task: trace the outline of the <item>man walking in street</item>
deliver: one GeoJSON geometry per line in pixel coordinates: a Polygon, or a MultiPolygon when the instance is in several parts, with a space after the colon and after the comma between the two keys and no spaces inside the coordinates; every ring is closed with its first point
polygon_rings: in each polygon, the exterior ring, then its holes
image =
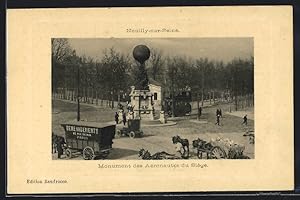
{"type": "Polygon", "coordinates": [[[220,114],[217,115],[217,120],[215,124],[219,126],[220,126],[220,114]]]}
{"type": "Polygon", "coordinates": [[[199,107],[199,112],[198,110],[199,115],[198,119],[199,117],[199,120],[202,114],[202,107],[199,107]]]}
{"type": "Polygon", "coordinates": [[[123,123],[125,127],[127,121],[126,117],[126,113],[124,111],[123,114],[123,123]]]}
{"type": "Polygon", "coordinates": [[[115,114],[115,121],[117,125],[119,122],[119,116],[117,111],[115,114]]]}
{"type": "Polygon", "coordinates": [[[57,144],[58,159],[62,158],[61,157],[62,154],[63,156],[63,147],[66,143],[64,138],[60,136],[58,139],[57,144]]]}
{"type": "Polygon", "coordinates": [[[217,109],[216,112],[216,116],[220,115],[219,114],[219,109],[217,109]]]}
{"type": "Polygon", "coordinates": [[[247,127],[247,113],[243,118],[243,123],[241,124],[245,124],[247,127]]]}

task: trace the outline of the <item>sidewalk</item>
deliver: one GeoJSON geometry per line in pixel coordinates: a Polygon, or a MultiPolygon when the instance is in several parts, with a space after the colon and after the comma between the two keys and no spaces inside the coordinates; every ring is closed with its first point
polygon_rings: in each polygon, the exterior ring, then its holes
{"type": "MultiPolygon", "coordinates": [[[[100,101],[101,101],[100,99],[97,106],[95,102],[94,104],[88,103],[80,102],[80,105],[89,106],[96,108],[110,108],[110,109],[112,108],[108,106],[106,102],[108,100],[104,100],[103,106],[100,105],[100,101]]],[[[201,100],[199,106],[203,108],[206,108],[211,107],[215,105],[212,100],[211,105],[208,100],[205,100],[203,105],[202,107],[201,100]]],[[[65,99],[55,98],[52,97],[52,100],[58,100],[64,102],[75,104],[77,104],[77,101],[73,101],[65,99]]],[[[194,101],[192,103],[191,101],[192,107],[192,111],[197,111],[197,103],[198,102],[194,101]]],[[[117,106],[118,102],[116,100],[114,103],[114,107],[117,108],[117,106]]],[[[125,105],[127,103],[125,102],[119,102],[123,105],[125,105]]],[[[97,99],[94,99],[94,103],[96,100],[97,99]]],[[[218,103],[218,101],[215,102],[218,103]]]]}
{"type": "Polygon", "coordinates": [[[254,111],[235,111],[233,112],[226,112],[226,114],[235,116],[243,118],[247,113],[247,118],[253,120],[254,120],[254,111]]]}

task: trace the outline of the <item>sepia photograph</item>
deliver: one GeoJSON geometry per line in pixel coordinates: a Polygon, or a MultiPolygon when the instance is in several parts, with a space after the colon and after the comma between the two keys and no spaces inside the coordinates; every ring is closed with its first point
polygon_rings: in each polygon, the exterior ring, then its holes
{"type": "Polygon", "coordinates": [[[12,9],[7,14],[8,24],[7,113],[7,190],[9,194],[32,194],[41,195],[50,194],[95,195],[100,194],[111,195],[151,193],[219,192],[278,191],[294,189],[294,178],[293,45],[293,9],[289,6],[235,6],[223,7],[205,6],[201,7],[110,8],[12,9]]]}
{"type": "Polygon", "coordinates": [[[52,133],[51,152],[53,160],[133,160],[214,159],[255,159],[254,100],[254,40],[250,37],[222,38],[51,38],[52,110],[52,133]]]}

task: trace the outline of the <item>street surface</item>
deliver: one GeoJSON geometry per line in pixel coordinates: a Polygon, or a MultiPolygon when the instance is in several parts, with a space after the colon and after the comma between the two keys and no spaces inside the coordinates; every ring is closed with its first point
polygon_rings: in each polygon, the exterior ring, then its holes
{"type": "MultiPolygon", "coordinates": [[[[234,112],[229,113],[229,105],[223,105],[205,107],[203,110],[203,114],[201,117],[201,121],[205,121],[207,123],[195,123],[196,119],[196,110],[193,110],[192,115],[188,117],[178,118],[171,119],[178,124],[172,126],[154,127],[142,127],[145,137],[132,139],[128,137],[123,137],[114,139],[113,147],[107,159],[113,159],[128,160],[139,159],[138,154],[140,149],[148,150],[152,154],[162,151],[178,155],[175,148],[176,147],[172,142],[172,137],[178,135],[182,138],[188,139],[190,144],[190,159],[197,159],[196,152],[192,147],[192,141],[199,138],[209,141],[213,138],[227,138],[245,146],[244,154],[254,159],[254,144],[249,144],[249,137],[242,136],[247,130],[254,131],[254,121],[250,119],[254,119],[253,109],[248,111],[234,112]],[[221,108],[223,112],[223,118],[221,118],[221,126],[215,125],[216,120],[215,113],[217,108],[221,108]],[[244,114],[246,114],[251,117],[248,119],[248,126],[242,125],[243,120],[242,118],[244,114]]],[[[61,123],[76,119],[76,104],[64,101],[57,100],[53,100],[53,110],[52,127],[55,134],[64,136],[64,131],[60,124],[61,123]]],[[[112,122],[114,118],[114,114],[115,110],[86,105],[81,105],[81,117],[87,121],[112,122]]],[[[72,159],[79,160],[83,159],[81,154],[77,153],[72,159]]],[[[57,159],[57,154],[52,154],[52,159],[57,159]]],[[[62,159],[66,159],[63,155],[62,159]]]]}

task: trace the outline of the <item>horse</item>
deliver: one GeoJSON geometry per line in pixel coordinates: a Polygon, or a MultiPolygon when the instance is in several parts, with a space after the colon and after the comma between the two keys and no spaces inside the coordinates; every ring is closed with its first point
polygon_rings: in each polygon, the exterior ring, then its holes
{"type": "Polygon", "coordinates": [[[213,145],[212,144],[205,141],[199,138],[197,140],[193,140],[193,146],[194,148],[198,148],[199,150],[199,148],[207,150],[211,150],[213,147],[213,145]]]}
{"type": "Polygon", "coordinates": [[[143,160],[151,160],[151,155],[149,151],[144,149],[140,149],[139,153],[139,157],[142,157],[143,160]]]}
{"type": "Polygon", "coordinates": [[[170,154],[164,151],[155,153],[156,154],[151,155],[151,154],[148,150],[142,149],[140,149],[139,153],[139,157],[142,157],[143,160],[155,160],[172,159],[178,159],[180,158],[174,155],[175,154],[170,154]]]}
{"type": "Polygon", "coordinates": [[[188,139],[181,139],[180,136],[177,135],[172,137],[173,144],[181,143],[180,144],[182,145],[182,149],[185,151],[182,153],[180,152],[183,158],[188,158],[189,156],[189,143],[188,139]]]}
{"type": "Polygon", "coordinates": [[[213,145],[211,143],[207,143],[207,142],[199,138],[197,140],[193,140],[193,147],[197,149],[197,154],[198,158],[202,158],[202,154],[203,150],[207,153],[207,158],[209,157],[209,153],[208,153],[211,149],[212,151],[213,145]]]}
{"type": "Polygon", "coordinates": [[[248,131],[242,136],[249,136],[249,142],[250,144],[254,144],[255,142],[255,137],[254,133],[249,133],[251,132],[255,132],[251,130],[249,131],[248,131]]]}

